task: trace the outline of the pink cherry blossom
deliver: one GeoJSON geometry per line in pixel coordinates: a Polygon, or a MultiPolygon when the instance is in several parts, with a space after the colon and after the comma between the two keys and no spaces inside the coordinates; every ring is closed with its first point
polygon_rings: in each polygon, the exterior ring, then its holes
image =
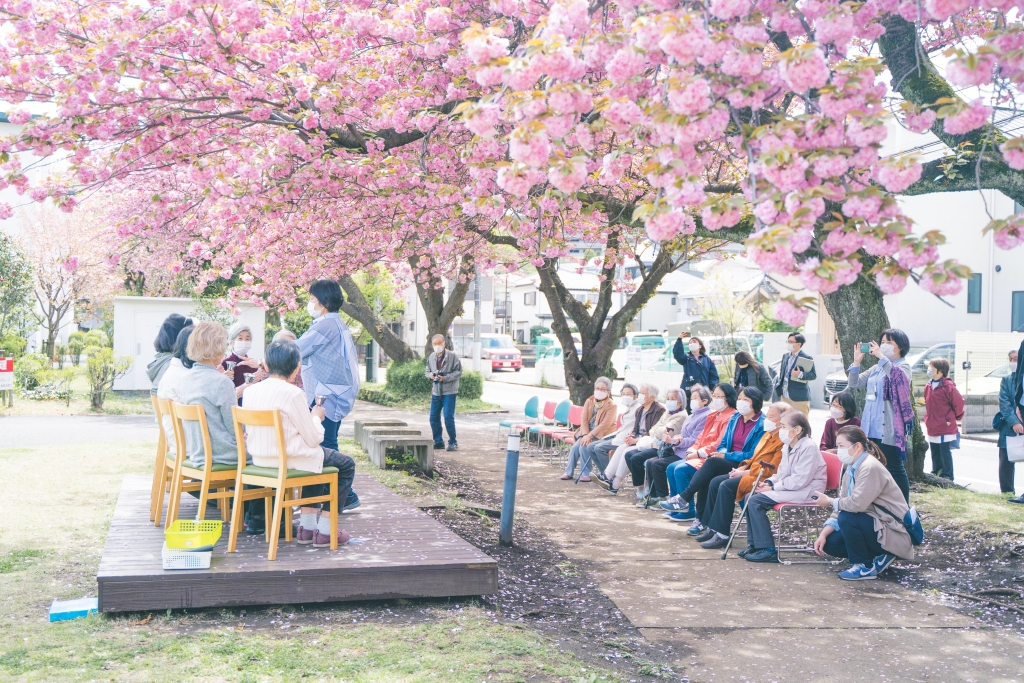
{"type": "Polygon", "coordinates": [[[909,159],[891,159],[886,162],[875,165],[873,171],[873,177],[890,192],[897,193],[901,192],[912,185],[920,179],[923,170],[921,164],[915,160],[909,159]]]}
{"type": "Polygon", "coordinates": [[[903,290],[907,283],[907,276],[902,272],[898,272],[894,274],[888,274],[884,271],[878,271],[875,275],[876,282],[880,290],[885,294],[894,294],[903,290]]]}
{"type": "Polygon", "coordinates": [[[788,325],[798,328],[803,325],[806,321],[809,311],[805,308],[796,305],[790,300],[784,298],[777,301],[774,307],[773,312],[775,317],[788,325]]]}
{"type": "Polygon", "coordinates": [[[977,129],[985,125],[993,111],[979,99],[974,101],[953,115],[947,116],[944,120],[944,131],[951,135],[961,135],[977,129]]]}
{"type": "Polygon", "coordinates": [[[1016,170],[1024,170],[1024,138],[1018,137],[1007,141],[1001,144],[999,148],[1007,165],[1016,170]]]}
{"type": "Polygon", "coordinates": [[[946,296],[958,294],[961,291],[963,282],[961,278],[950,272],[945,264],[936,264],[929,267],[921,274],[919,283],[922,288],[931,293],[941,296],[946,296]]]}
{"type": "Polygon", "coordinates": [[[565,160],[551,167],[547,176],[550,183],[557,189],[567,194],[575,192],[581,188],[587,177],[587,166],[584,158],[576,158],[565,160]]]}
{"type": "Polygon", "coordinates": [[[695,230],[695,224],[691,216],[680,210],[673,209],[660,211],[645,220],[645,224],[647,236],[653,241],[660,242],[669,240],[680,234],[689,234],[695,230]]]}
{"type": "Polygon", "coordinates": [[[810,49],[805,48],[800,50],[794,49],[787,52],[780,63],[780,76],[792,89],[798,92],[804,92],[812,88],[819,88],[825,85],[828,81],[830,74],[823,52],[817,46],[810,49]]]}
{"type": "Polygon", "coordinates": [[[936,114],[934,110],[927,109],[919,112],[907,112],[904,116],[904,124],[911,132],[920,133],[930,130],[936,118],[936,114]]]}

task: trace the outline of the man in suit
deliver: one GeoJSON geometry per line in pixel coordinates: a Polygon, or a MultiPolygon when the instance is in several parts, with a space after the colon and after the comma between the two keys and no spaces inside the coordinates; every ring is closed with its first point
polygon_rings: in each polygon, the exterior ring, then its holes
{"type": "Polygon", "coordinates": [[[808,382],[816,378],[816,373],[812,357],[801,350],[806,340],[802,334],[794,333],[789,335],[787,342],[788,352],[784,354],[780,366],[779,376],[776,381],[775,392],[779,399],[805,415],[809,415],[810,405],[810,395],[808,382]],[[803,370],[797,364],[797,358],[803,358],[811,361],[809,369],[803,370]]]}

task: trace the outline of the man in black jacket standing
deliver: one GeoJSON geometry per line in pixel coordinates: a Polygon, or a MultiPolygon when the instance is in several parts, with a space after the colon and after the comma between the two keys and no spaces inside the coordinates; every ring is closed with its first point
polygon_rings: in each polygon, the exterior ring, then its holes
{"type": "Polygon", "coordinates": [[[802,334],[794,333],[789,335],[787,342],[788,352],[783,355],[775,388],[775,392],[779,399],[805,415],[809,415],[810,405],[810,394],[808,385],[809,381],[816,379],[816,372],[812,357],[805,353],[802,348],[806,340],[802,334]],[[798,361],[802,358],[807,361],[798,361]]]}

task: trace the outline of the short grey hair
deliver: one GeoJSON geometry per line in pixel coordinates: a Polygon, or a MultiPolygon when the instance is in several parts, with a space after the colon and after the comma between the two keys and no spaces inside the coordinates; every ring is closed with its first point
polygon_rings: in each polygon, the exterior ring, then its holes
{"type": "Polygon", "coordinates": [[[660,391],[659,387],[653,383],[645,382],[640,384],[640,390],[647,395],[654,398],[655,400],[659,397],[660,391]]]}
{"type": "Polygon", "coordinates": [[[626,382],[623,385],[620,391],[620,396],[623,390],[629,389],[632,391],[634,396],[635,396],[639,393],[637,388],[634,384],[626,382]]]}
{"type": "Polygon", "coordinates": [[[281,329],[274,335],[272,341],[275,342],[285,340],[295,341],[297,338],[296,334],[292,331],[288,329],[281,329]]]}
{"type": "Polygon", "coordinates": [[[443,343],[447,343],[444,335],[439,333],[434,335],[431,338],[431,342],[432,342],[438,339],[441,339],[443,343]]]}
{"type": "Polygon", "coordinates": [[[669,395],[674,393],[676,396],[676,400],[681,404],[686,403],[686,398],[682,389],[677,387],[672,387],[674,388],[669,388],[666,392],[666,399],[668,399],[669,395]]]}
{"type": "Polygon", "coordinates": [[[604,384],[609,393],[612,389],[612,382],[609,378],[604,376],[599,376],[594,382],[595,389],[598,384],[604,384]]]}
{"type": "Polygon", "coordinates": [[[707,401],[709,404],[711,400],[711,393],[705,385],[699,384],[693,384],[689,390],[691,394],[695,391],[697,391],[702,401],[707,401]]]}

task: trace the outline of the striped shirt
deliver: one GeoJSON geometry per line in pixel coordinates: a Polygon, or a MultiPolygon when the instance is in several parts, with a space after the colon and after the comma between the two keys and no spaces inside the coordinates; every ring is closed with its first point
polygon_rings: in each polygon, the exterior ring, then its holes
{"type": "Polygon", "coordinates": [[[312,325],[297,341],[302,357],[301,376],[307,403],[312,406],[316,396],[324,396],[324,407],[327,419],[338,422],[351,412],[360,385],[358,359],[351,333],[337,312],[329,312],[314,321],[312,325]]]}

